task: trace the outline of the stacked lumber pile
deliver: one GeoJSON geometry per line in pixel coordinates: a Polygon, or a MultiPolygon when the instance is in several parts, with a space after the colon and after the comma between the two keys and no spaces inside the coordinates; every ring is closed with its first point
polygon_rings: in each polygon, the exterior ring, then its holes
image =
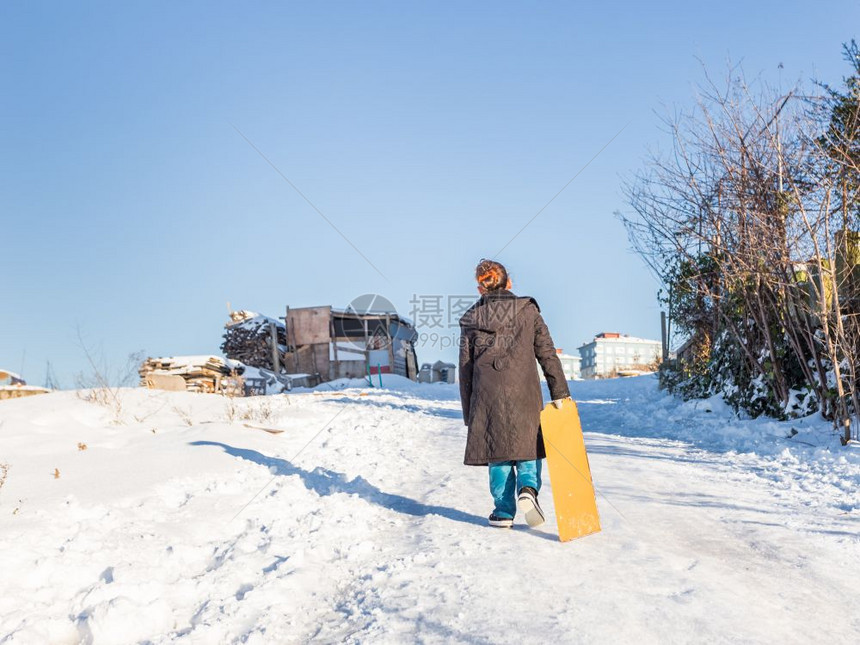
{"type": "Polygon", "coordinates": [[[39,394],[48,393],[52,390],[36,386],[27,385],[25,381],[19,375],[12,372],[0,369],[0,400],[6,399],[17,398],[39,394]]]}
{"type": "Polygon", "coordinates": [[[284,322],[254,312],[241,310],[230,313],[230,320],[226,324],[221,349],[225,356],[251,366],[277,372],[283,372],[287,350],[286,328],[284,322]],[[272,340],[272,329],[274,325],[279,363],[278,370],[273,363],[272,340]]]}
{"type": "Polygon", "coordinates": [[[139,368],[142,386],[159,389],[183,389],[175,386],[179,378],[183,379],[187,391],[214,393],[221,393],[237,396],[244,396],[244,384],[241,375],[245,368],[241,362],[214,356],[202,355],[204,356],[186,356],[147,358],[139,368]]]}
{"type": "Polygon", "coordinates": [[[0,400],[15,398],[21,398],[27,396],[50,393],[49,389],[36,386],[22,385],[16,386],[0,386],[0,400]]]}

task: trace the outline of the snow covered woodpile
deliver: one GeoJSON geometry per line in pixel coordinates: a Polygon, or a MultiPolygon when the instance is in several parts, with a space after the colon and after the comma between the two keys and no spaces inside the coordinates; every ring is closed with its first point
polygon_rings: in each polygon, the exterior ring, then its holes
{"type": "Polygon", "coordinates": [[[52,390],[42,387],[27,385],[23,378],[12,372],[4,370],[0,370],[0,400],[14,398],[19,398],[34,395],[47,393],[52,390]]]}
{"type": "Polygon", "coordinates": [[[280,372],[284,362],[287,346],[286,326],[282,321],[250,311],[241,310],[230,313],[230,321],[226,322],[221,351],[230,359],[240,361],[246,365],[264,369],[275,372],[280,372]]]}
{"type": "Polygon", "coordinates": [[[147,358],[140,367],[141,385],[154,389],[175,389],[171,382],[176,383],[176,377],[183,379],[186,391],[213,393],[221,393],[233,396],[244,396],[244,382],[241,376],[246,368],[241,362],[209,355],[201,356],[184,356],[153,358],[147,358]]]}

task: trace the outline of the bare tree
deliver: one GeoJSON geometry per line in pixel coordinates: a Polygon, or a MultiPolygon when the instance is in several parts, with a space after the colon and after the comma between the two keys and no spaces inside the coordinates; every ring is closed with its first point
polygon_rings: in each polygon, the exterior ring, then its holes
{"type": "Polygon", "coordinates": [[[844,177],[857,177],[857,148],[846,146],[845,135],[856,137],[857,130],[844,117],[837,127],[824,123],[833,103],[847,99],[805,94],[799,86],[784,94],[760,82],[748,83],[740,69],[733,67],[719,84],[707,75],[693,110],[673,115],[664,121],[673,141],[669,154],[651,155],[645,169],[624,186],[632,212],[620,215],[634,248],[663,283],[671,321],[690,340],[674,374],[675,383],[699,379],[700,394],[727,387],[735,405],[755,415],[789,416],[809,412],[798,400],[816,401],[820,412],[843,429],[843,441],[850,440],[850,419],[860,412],[856,369],[860,339],[860,272],[860,236],[856,231],[857,187],[844,177]]]}

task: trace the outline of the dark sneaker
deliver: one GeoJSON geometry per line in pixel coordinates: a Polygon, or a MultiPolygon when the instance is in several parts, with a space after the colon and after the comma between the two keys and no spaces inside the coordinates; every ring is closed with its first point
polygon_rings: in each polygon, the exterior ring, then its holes
{"type": "Polygon", "coordinates": [[[488,518],[489,525],[494,527],[501,528],[511,528],[513,524],[513,519],[498,516],[493,513],[488,518]]]}
{"type": "Polygon", "coordinates": [[[518,509],[522,512],[529,527],[535,527],[539,526],[545,522],[545,517],[537,499],[537,491],[531,487],[524,487],[519,491],[518,500],[518,509]]]}

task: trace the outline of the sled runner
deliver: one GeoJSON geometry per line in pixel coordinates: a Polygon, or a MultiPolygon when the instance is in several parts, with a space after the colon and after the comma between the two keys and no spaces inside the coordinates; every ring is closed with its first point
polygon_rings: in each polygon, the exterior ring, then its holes
{"type": "Polygon", "coordinates": [[[600,531],[600,525],[594,489],[577,408],[573,399],[566,398],[560,409],[551,404],[547,405],[541,413],[541,426],[545,446],[560,541],[564,542],[600,531]]]}

